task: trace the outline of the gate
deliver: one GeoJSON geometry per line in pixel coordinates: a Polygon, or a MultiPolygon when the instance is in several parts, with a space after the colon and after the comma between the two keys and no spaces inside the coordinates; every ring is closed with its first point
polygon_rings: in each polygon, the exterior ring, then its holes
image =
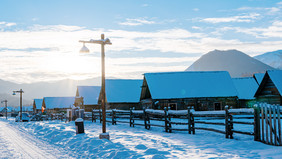
{"type": "Polygon", "coordinates": [[[260,141],[267,144],[272,145],[278,146],[282,146],[281,131],[281,112],[280,107],[282,106],[276,105],[272,105],[264,103],[260,103],[259,105],[255,106],[254,119],[256,124],[255,125],[255,140],[260,141]]]}

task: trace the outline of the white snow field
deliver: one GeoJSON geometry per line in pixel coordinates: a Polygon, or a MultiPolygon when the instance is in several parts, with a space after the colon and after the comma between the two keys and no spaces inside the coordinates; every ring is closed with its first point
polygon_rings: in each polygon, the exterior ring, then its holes
{"type": "Polygon", "coordinates": [[[253,141],[253,136],[240,135],[234,134],[235,139],[225,139],[225,135],[211,132],[197,130],[195,135],[188,134],[187,132],[179,132],[167,133],[161,128],[152,127],[149,131],[140,126],[129,127],[129,124],[119,124],[115,125],[107,124],[107,131],[110,133],[111,141],[97,139],[101,130],[101,125],[99,122],[93,123],[89,121],[85,121],[85,134],[75,134],[75,122],[66,123],[61,121],[49,121],[33,122],[17,123],[11,118],[8,122],[4,118],[0,118],[0,158],[115,158],[119,159],[130,158],[151,158],[155,159],[164,158],[278,158],[282,158],[282,147],[271,146],[259,142],[253,141]]]}

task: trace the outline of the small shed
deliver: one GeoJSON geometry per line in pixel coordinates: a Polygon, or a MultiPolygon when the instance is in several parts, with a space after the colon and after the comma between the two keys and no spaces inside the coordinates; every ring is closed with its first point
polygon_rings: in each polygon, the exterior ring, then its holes
{"type": "Polygon", "coordinates": [[[266,73],[255,73],[253,76],[256,81],[258,84],[259,86],[260,84],[261,83],[263,78],[265,74],[266,73]]]}
{"type": "Polygon", "coordinates": [[[232,78],[232,80],[236,89],[238,93],[238,104],[241,108],[245,108],[252,107],[255,102],[255,98],[254,96],[259,85],[255,79],[256,78],[250,77],[246,77],[242,78],[232,78]]]}
{"type": "Polygon", "coordinates": [[[76,106],[80,106],[81,109],[85,109],[85,111],[91,111],[93,109],[99,109],[100,107],[100,105],[98,103],[99,96],[101,88],[100,86],[79,86],[77,87],[75,103],[76,106]]]}
{"type": "Polygon", "coordinates": [[[66,109],[72,108],[74,106],[75,98],[76,97],[44,97],[43,99],[42,108],[43,110],[48,112],[51,113],[66,112],[66,109]]]}
{"type": "Polygon", "coordinates": [[[33,109],[34,113],[40,113],[42,109],[42,107],[43,99],[34,99],[33,102],[33,109]]]}
{"type": "MultiPolygon", "coordinates": [[[[107,109],[120,109],[127,110],[133,107],[137,108],[135,109],[140,109],[140,104],[139,106],[141,89],[142,84],[142,80],[130,79],[108,79],[105,81],[106,87],[106,93],[107,109]]],[[[98,98],[101,99],[101,96],[98,98]]]]}
{"type": "Polygon", "coordinates": [[[228,72],[224,71],[186,71],[184,72],[176,72],[154,73],[145,73],[142,87],[141,98],[141,102],[142,106],[155,109],[162,109],[165,107],[169,107],[174,110],[187,109],[187,106],[194,106],[196,110],[223,110],[225,105],[229,105],[237,108],[237,93],[236,89],[228,72]]]}
{"type": "Polygon", "coordinates": [[[269,104],[277,104],[282,105],[282,96],[281,98],[282,92],[282,70],[268,70],[265,74],[262,81],[259,86],[255,94],[257,101],[261,102],[265,102],[269,104]]]}

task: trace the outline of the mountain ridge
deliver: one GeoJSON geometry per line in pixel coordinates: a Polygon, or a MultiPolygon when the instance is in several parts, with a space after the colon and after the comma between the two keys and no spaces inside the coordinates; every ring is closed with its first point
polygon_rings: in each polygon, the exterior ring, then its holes
{"type": "Polygon", "coordinates": [[[253,73],[262,73],[266,71],[266,70],[270,70],[274,69],[274,68],[260,61],[255,59],[244,53],[240,51],[234,49],[232,50],[214,50],[207,53],[202,56],[186,69],[185,71],[227,71],[230,73],[231,77],[237,77],[252,76],[253,73]]]}

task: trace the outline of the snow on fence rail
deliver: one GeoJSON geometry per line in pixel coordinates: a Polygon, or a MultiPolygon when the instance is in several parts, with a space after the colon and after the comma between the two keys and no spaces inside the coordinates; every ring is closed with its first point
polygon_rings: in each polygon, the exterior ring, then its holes
{"type": "MultiPolygon", "coordinates": [[[[191,133],[195,134],[195,129],[210,131],[225,134],[227,138],[233,138],[233,133],[237,133],[250,135],[254,135],[254,132],[246,132],[238,130],[234,130],[233,127],[234,124],[242,124],[254,126],[254,122],[233,121],[233,116],[237,115],[236,119],[242,119],[247,117],[243,115],[250,115],[246,118],[254,117],[254,109],[231,109],[227,106],[225,110],[219,111],[194,111],[192,107],[191,107],[186,110],[178,110],[180,111],[172,110],[166,110],[168,109],[160,110],[147,109],[141,110],[136,110],[132,109],[128,110],[119,110],[115,109],[111,110],[107,110],[106,114],[107,116],[107,122],[112,122],[113,126],[120,122],[121,123],[129,123],[130,127],[139,126],[143,126],[148,130],[152,127],[163,127],[166,132],[179,131],[187,131],[190,135],[191,133]],[[224,130],[202,126],[200,125],[208,125],[225,126],[224,130]],[[216,122],[206,121],[215,118],[222,119],[226,122],[216,122]],[[176,126],[180,125],[185,126],[180,128],[176,126]]],[[[92,121],[96,121],[96,119],[100,119],[100,123],[102,121],[101,110],[92,110],[93,117],[92,121]]]]}

